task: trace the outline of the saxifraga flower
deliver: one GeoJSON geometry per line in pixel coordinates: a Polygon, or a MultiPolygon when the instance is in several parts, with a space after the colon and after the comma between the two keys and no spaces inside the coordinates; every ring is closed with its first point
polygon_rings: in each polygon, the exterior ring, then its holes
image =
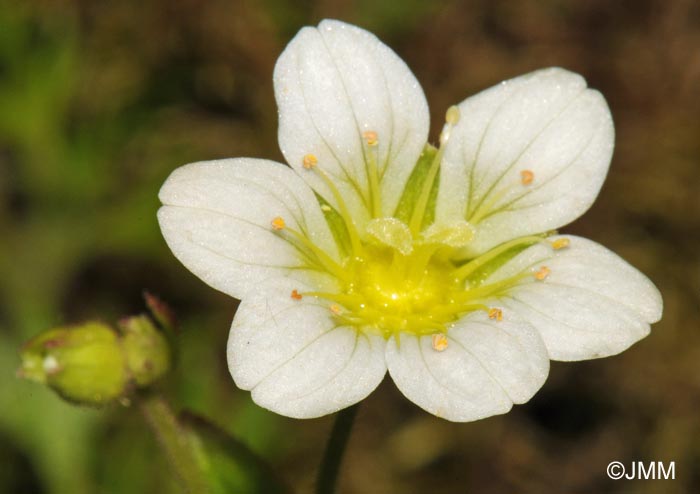
{"type": "Polygon", "coordinates": [[[438,148],[426,144],[430,116],[422,89],[404,62],[370,32],[336,21],[324,21],[316,28],[303,28],[284,50],[275,67],[274,84],[279,110],[279,144],[290,167],[262,159],[240,158],[189,164],[174,171],[159,193],[163,206],[157,214],[164,237],[178,259],[205,282],[242,302],[234,318],[228,344],[228,364],[235,383],[263,407],[291,417],[308,418],[331,413],[362,400],[380,384],[387,370],[404,395],[425,410],[451,421],[468,421],[506,412],[514,405],[528,401],[546,380],[550,360],[580,360],[616,355],[649,333],[649,324],[660,320],[663,305],[658,290],[645,276],[608,250],[591,240],[552,232],[583,214],[591,206],[604,180],[613,151],[614,129],[607,103],[578,75],[556,67],[540,70],[496,85],[448,109],[438,148]]]}

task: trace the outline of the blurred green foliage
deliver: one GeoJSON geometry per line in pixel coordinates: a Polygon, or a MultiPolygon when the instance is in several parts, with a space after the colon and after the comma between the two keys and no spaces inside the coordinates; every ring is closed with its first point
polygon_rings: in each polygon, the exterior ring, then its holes
{"type": "MultiPolygon", "coordinates": [[[[553,366],[548,383],[531,402],[502,417],[464,425],[447,423],[419,411],[386,382],[363,405],[340,485],[348,492],[700,492],[700,303],[700,49],[700,7],[695,1],[444,1],[286,0],[201,2],[193,0],[20,2],[0,1],[0,492],[53,494],[178,492],[151,434],[132,407],[115,406],[101,411],[69,406],[47,390],[15,378],[20,343],[48,327],[97,318],[107,321],[142,311],[141,292],[147,288],[172,303],[181,321],[179,370],[165,386],[177,407],[203,412],[273,462],[292,485],[309,490],[330,418],[299,422],[279,417],[258,408],[229,378],[224,357],[227,334],[236,303],[206,287],[176,262],[162,241],[155,217],[158,189],[171,170],[185,162],[231,156],[257,156],[281,160],[276,141],[276,113],[270,80],[275,59],[298,28],[328,16],[371,28],[406,60],[423,84],[434,116],[433,139],[448,105],[498,81],[547,65],[561,65],[581,73],[607,97],[616,120],[617,148],[608,181],[594,209],[567,230],[604,243],[647,273],[660,286],[666,306],[664,319],[642,343],[617,358],[553,366]],[[610,460],[676,461],[677,481],[612,483],[604,474],[610,460]]],[[[254,481],[244,467],[226,463],[222,491],[250,492],[254,481]]]]}

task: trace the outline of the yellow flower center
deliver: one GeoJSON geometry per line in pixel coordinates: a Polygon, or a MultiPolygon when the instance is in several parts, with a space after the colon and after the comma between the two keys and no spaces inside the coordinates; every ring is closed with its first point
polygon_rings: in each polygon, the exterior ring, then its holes
{"type": "Polygon", "coordinates": [[[347,322],[380,330],[386,337],[398,332],[427,333],[445,330],[447,324],[455,320],[459,312],[455,296],[463,291],[461,282],[454,277],[454,264],[435,255],[425,262],[426,247],[417,249],[409,255],[405,256],[388,247],[367,246],[364,257],[352,259],[347,270],[352,274],[352,279],[342,290],[347,297],[345,308],[349,311],[344,317],[347,322]]]}
{"type": "MultiPolygon", "coordinates": [[[[466,313],[477,310],[485,311],[489,318],[499,321],[503,318],[501,309],[487,306],[486,299],[497,296],[527,276],[537,277],[538,272],[524,272],[493,283],[484,282],[483,268],[501,256],[541,240],[541,236],[523,237],[502,245],[464,264],[452,262],[457,248],[438,242],[427,242],[424,236],[407,244],[397,240],[395,235],[388,235],[383,242],[377,239],[362,243],[362,255],[348,258],[342,267],[336,265],[333,269],[338,275],[340,289],[336,292],[307,291],[303,296],[313,296],[330,301],[329,308],[340,324],[354,326],[363,331],[378,333],[387,338],[405,333],[425,335],[447,332],[451,324],[466,313]]],[[[391,222],[394,226],[408,228],[396,219],[382,219],[391,222]]],[[[292,298],[299,299],[301,295],[296,291],[291,294],[292,298]]],[[[459,232],[451,237],[459,237],[459,232]]]]}
{"type": "MultiPolygon", "coordinates": [[[[330,313],[341,324],[353,326],[362,331],[378,333],[387,338],[405,333],[420,335],[434,335],[433,347],[438,352],[447,348],[447,339],[438,337],[448,331],[451,324],[468,312],[484,310],[490,319],[501,321],[504,317],[501,308],[486,306],[486,300],[500,295],[526,277],[531,276],[542,282],[548,275],[550,270],[544,266],[491,283],[485,282],[489,268],[521,249],[540,241],[544,236],[523,237],[503,244],[469,261],[455,262],[461,249],[472,241],[475,225],[487,215],[493,205],[506,191],[496,191],[494,197],[481,206],[466,220],[456,220],[449,224],[433,223],[431,202],[445,145],[452,129],[460,117],[456,106],[447,111],[446,124],[440,137],[440,149],[427,146],[420,174],[418,164],[406,187],[404,209],[400,203],[394,217],[382,217],[379,177],[376,151],[380,141],[377,132],[367,131],[362,134],[367,158],[368,195],[365,197],[372,219],[359,230],[339,190],[313,154],[304,155],[302,165],[306,171],[316,174],[327,187],[335,203],[333,208],[328,201],[322,200],[320,206],[334,234],[343,236],[335,239],[346,248],[347,256],[341,263],[332,258],[301,233],[287,227],[283,219],[279,217],[272,219],[271,228],[298,246],[318,269],[330,273],[338,280],[339,290],[333,293],[317,291],[300,293],[295,289],[290,296],[299,301],[306,295],[328,300],[330,313]]],[[[535,173],[524,169],[520,186],[532,185],[535,173]]],[[[553,249],[565,248],[569,242],[561,239],[552,244],[553,249]]]]}

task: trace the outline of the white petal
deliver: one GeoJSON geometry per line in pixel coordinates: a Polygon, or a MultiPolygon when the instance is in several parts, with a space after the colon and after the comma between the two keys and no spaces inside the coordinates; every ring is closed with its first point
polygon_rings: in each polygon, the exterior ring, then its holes
{"type": "Polygon", "coordinates": [[[600,93],[586,88],[585,80],[578,75],[559,68],[551,68],[538,71],[504,82],[462,102],[459,106],[460,120],[451,133],[442,164],[439,195],[436,212],[438,219],[459,216],[475,224],[477,233],[470,250],[477,253],[516,237],[557,228],[574,220],[588,209],[597,195],[606,175],[614,144],[614,128],[608,106],[600,93]],[[532,182],[524,185],[521,174],[524,170],[532,173],[532,182]]]}
{"type": "Polygon", "coordinates": [[[296,289],[302,292],[308,288],[287,280],[270,280],[260,285],[243,300],[237,312],[232,326],[228,344],[228,362],[231,373],[238,387],[252,390],[252,398],[259,405],[280,414],[297,418],[312,418],[335,412],[362,400],[378,386],[386,372],[384,357],[385,341],[381,336],[364,334],[351,327],[339,326],[332,316],[328,303],[309,296],[297,301],[290,297],[291,290],[296,289]]]}
{"type": "MultiPolygon", "coordinates": [[[[517,313],[519,318],[529,321],[541,334],[551,358],[557,360],[579,360],[609,356],[619,353],[650,333],[649,324],[660,320],[662,311],[662,301],[660,293],[649,279],[618,256],[595,242],[575,236],[564,236],[570,240],[570,247],[554,251],[547,241],[528,248],[510,261],[488,279],[487,283],[499,280],[527,270],[537,270],[544,265],[551,271],[542,282],[530,276],[514,289],[509,290],[502,303],[517,313]]],[[[549,237],[554,240],[560,237],[549,237]]]]}
{"type": "Polygon", "coordinates": [[[483,312],[469,314],[448,331],[448,347],[441,353],[433,349],[430,336],[418,337],[406,335],[401,335],[400,346],[393,337],[387,345],[387,364],[390,374],[404,395],[422,408],[440,417],[453,421],[469,421],[507,412],[514,403],[523,403],[529,400],[542,385],[548,375],[549,361],[546,350],[537,332],[527,324],[508,317],[503,321],[491,321],[483,312]]]}
{"type": "Polygon", "coordinates": [[[318,158],[318,165],[330,175],[361,226],[370,215],[370,195],[368,181],[369,154],[361,133],[372,130],[378,134],[377,160],[381,185],[383,215],[392,216],[406,181],[426,142],[429,123],[428,107],[422,89],[409,69],[399,57],[372,34],[357,27],[336,21],[324,21],[316,28],[303,28],[289,44],[278,60],[275,68],[274,83],[280,118],[279,137],[280,147],[290,165],[301,172],[307,181],[332,204],[336,204],[329,190],[313,173],[302,169],[304,155],[313,154],[318,158]]]}
{"type": "Polygon", "coordinates": [[[290,276],[304,280],[319,273],[310,271],[308,257],[301,255],[300,250],[272,230],[271,221],[278,216],[283,218],[288,226],[301,232],[333,258],[338,256],[337,248],[319,206],[310,188],[287,166],[263,160],[241,158],[189,164],[174,171],[162,187],[159,196],[164,205],[157,213],[162,232],[173,253],[187,268],[213,287],[239,299],[249,287],[269,277],[290,276]]]}

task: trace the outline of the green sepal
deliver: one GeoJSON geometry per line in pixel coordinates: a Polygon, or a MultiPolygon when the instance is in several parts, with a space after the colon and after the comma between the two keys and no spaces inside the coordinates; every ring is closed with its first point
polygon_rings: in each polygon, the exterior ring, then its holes
{"type": "Polygon", "coordinates": [[[47,385],[65,399],[75,403],[96,406],[104,405],[123,395],[127,389],[129,377],[118,336],[110,327],[99,322],[89,322],[79,326],[53,329],[40,334],[26,343],[21,352],[22,365],[17,373],[21,376],[47,385]]]}
{"type": "MultiPolygon", "coordinates": [[[[438,151],[433,145],[426,144],[413,169],[409,177],[403,192],[393,216],[405,223],[409,224],[415,207],[422,190],[428,177],[431,166],[438,151]]],[[[435,215],[435,208],[439,186],[440,174],[438,173],[432,185],[425,213],[422,222],[421,229],[433,223],[435,215]]]]}
{"type": "Polygon", "coordinates": [[[138,387],[144,387],[153,383],[165,375],[171,367],[171,355],[169,343],[162,332],[155,326],[149,317],[143,315],[124,318],[119,324],[122,331],[122,344],[126,365],[132,379],[138,387]]]}
{"type": "Polygon", "coordinates": [[[314,192],[317,200],[324,215],[326,221],[343,258],[347,257],[352,250],[350,236],[345,222],[339,212],[334,208],[321,196],[314,192]]]}

